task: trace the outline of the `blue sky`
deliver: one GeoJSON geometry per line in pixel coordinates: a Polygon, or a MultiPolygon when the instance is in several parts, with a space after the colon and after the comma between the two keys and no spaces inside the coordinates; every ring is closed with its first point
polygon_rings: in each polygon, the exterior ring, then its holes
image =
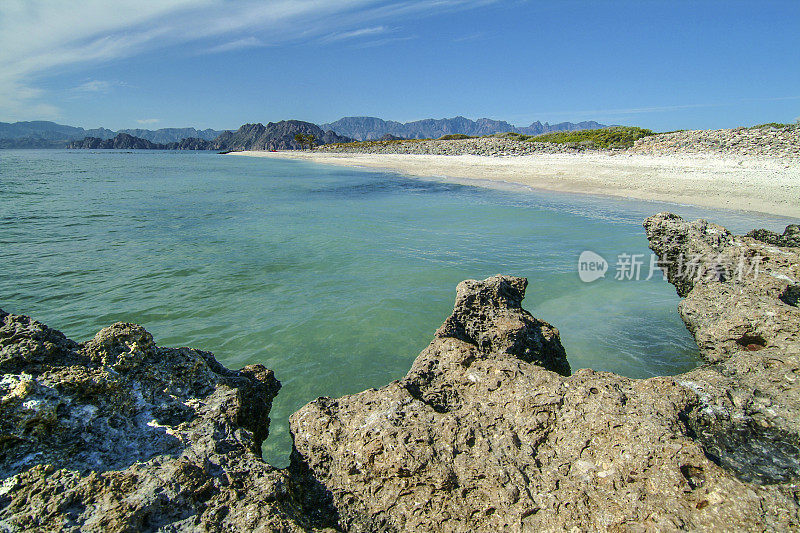
{"type": "Polygon", "coordinates": [[[683,128],[718,128],[769,122],[794,122],[800,115],[800,1],[670,0],[604,0],[496,1],[406,0],[399,2],[364,0],[225,1],[221,0],[141,0],[137,2],[36,0],[1,0],[0,5],[0,121],[49,120],[87,127],[194,127],[235,128],[243,123],[294,118],[320,123],[346,116],[366,115],[401,121],[457,116],[490,117],[525,126],[535,120],[554,122],[592,120],[608,123],[640,125],[662,131],[683,128]]]}

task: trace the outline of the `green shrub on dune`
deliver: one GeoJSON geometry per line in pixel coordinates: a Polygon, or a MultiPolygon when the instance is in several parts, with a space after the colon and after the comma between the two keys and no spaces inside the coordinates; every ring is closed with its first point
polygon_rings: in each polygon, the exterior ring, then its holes
{"type": "Polygon", "coordinates": [[[617,126],[606,128],[589,130],[554,132],[534,136],[522,135],[515,136],[519,139],[534,142],[542,142],[563,144],[568,143],[580,144],[588,147],[608,149],[615,148],[626,148],[632,146],[637,139],[653,135],[654,131],[637,127],[617,126]]]}
{"type": "Polygon", "coordinates": [[[474,138],[470,136],[465,134],[446,134],[439,138],[438,140],[460,140],[472,138],[474,138]]]}
{"type": "Polygon", "coordinates": [[[793,124],[783,123],[774,123],[776,122],[761,124],[749,127],[748,129],[769,129],[788,130],[792,130],[796,128],[800,125],[800,118],[797,123],[793,124]]]}

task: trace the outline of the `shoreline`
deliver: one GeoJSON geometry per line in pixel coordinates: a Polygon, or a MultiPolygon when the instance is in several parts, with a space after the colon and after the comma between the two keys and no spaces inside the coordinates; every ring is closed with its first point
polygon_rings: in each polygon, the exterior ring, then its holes
{"type": "Polygon", "coordinates": [[[419,177],[436,178],[467,179],[480,186],[490,183],[520,185],[540,190],[565,193],[588,194],[753,212],[800,219],[800,166],[778,158],[708,155],[658,155],[619,153],[543,154],[501,157],[462,155],[383,154],[285,151],[240,151],[228,155],[300,160],[316,163],[390,171],[419,177]]]}

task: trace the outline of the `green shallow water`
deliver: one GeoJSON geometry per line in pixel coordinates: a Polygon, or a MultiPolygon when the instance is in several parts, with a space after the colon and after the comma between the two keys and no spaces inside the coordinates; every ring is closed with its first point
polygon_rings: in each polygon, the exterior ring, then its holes
{"type": "Polygon", "coordinates": [[[504,272],[528,277],[530,283],[524,306],[535,315],[559,327],[573,370],[586,367],[638,377],[679,373],[698,365],[697,349],[675,311],[678,300],[673,288],[656,275],[650,281],[617,281],[612,278],[618,253],[650,254],[640,221],[656,212],[668,209],[690,217],[705,216],[741,232],[756,226],[780,229],[789,220],[660,204],[535,192],[523,189],[499,190],[300,162],[175,152],[1,151],[0,156],[0,305],[5,311],[29,315],[82,341],[116,320],[141,323],[162,346],[190,346],[212,351],[229,368],[259,362],[274,370],[283,387],[273,407],[271,434],[265,445],[265,458],[277,466],[285,466],[290,445],[287,419],[298,407],[319,396],[338,396],[380,386],[403,376],[452,308],[457,282],[504,272]],[[583,250],[594,250],[612,263],[606,278],[589,284],[579,281],[576,260],[583,250]]]}

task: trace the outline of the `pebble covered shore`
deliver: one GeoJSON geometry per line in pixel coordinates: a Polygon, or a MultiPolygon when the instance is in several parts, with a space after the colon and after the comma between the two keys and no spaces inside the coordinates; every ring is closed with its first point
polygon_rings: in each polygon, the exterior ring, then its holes
{"type": "Polygon", "coordinates": [[[500,156],[513,156],[530,155],[538,153],[574,153],[585,151],[585,147],[574,145],[521,141],[509,138],[487,137],[465,139],[443,140],[374,141],[342,144],[331,144],[318,147],[314,151],[338,153],[408,154],[429,155],[463,155],[500,156]]]}
{"type": "Polygon", "coordinates": [[[682,131],[655,135],[637,140],[629,151],[635,153],[641,153],[657,155],[670,154],[702,154],[713,153],[727,155],[769,157],[800,160],[800,125],[793,128],[772,128],[772,127],[682,131]]]}
{"type": "Polygon", "coordinates": [[[800,126],[781,128],[766,126],[758,128],[738,128],[734,129],[681,131],[654,135],[637,140],[632,147],[622,150],[595,150],[590,145],[576,143],[562,144],[535,142],[499,137],[488,137],[448,140],[377,141],[326,145],[318,147],[315,151],[333,153],[406,154],[439,155],[474,155],[495,157],[531,155],[545,153],[563,154],[600,151],[607,153],[660,155],[703,155],[752,156],[785,159],[800,162],[800,126]]]}

